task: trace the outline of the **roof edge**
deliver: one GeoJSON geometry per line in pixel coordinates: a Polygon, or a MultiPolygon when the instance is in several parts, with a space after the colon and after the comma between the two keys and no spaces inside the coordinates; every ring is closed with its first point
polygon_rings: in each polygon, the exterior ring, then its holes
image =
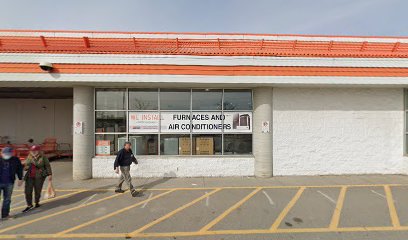
{"type": "Polygon", "coordinates": [[[363,41],[376,42],[394,42],[401,41],[403,42],[408,41],[408,36],[363,36],[341,35],[297,34],[278,34],[256,33],[232,33],[210,32],[143,32],[121,31],[98,31],[76,30],[31,30],[25,29],[21,30],[17,29],[0,29],[0,36],[39,36],[41,35],[59,37],[74,37],[83,36],[98,37],[121,38],[142,36],[148,38],[174,38],[178,36],[181,38],[188,36],[195,38],[206,38],[249,39],[261,39],[292,40],[298,40],[331,41],[329,40],[338,41],[348,41],[359,42],[363,41]]]}

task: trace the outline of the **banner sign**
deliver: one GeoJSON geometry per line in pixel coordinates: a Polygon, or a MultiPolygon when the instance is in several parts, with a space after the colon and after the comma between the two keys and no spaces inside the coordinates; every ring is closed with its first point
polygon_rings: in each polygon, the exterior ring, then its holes
{"type": "Polygon", "coordinates": [[[232,126],[230,127],[232,128],[226,128],[225,127],[224,132],[229,133],[252,133],[252,112],[224,112],[224,118],[225,116],[224,124],[226,123],[232,126]]]}
{"type": "Polygon", "coordinates": [[[160,129],[162,133],[190,133],[191,130],[194,133],[222,133],[222,131],[229,133],[252,133],[252,112],[224,112],[224,114],[217,112],[193,112],[190,116],[190,112],[163,112],[162,111],[160,121],[158,113],[139,112],[129,112],[129,132],[135,133],[140,132],[158,132],[160,122],[160,129]]]}
{"type": "Polygon", "coordinates": [[[156,112],[129,112],[129,132],[131,133],[152,132],[158,132],[159,128],[159,114],[156,112]]]}
{"type": "Polygon", "coordinates": [[[190,133],[190,112],[161,112],[161,132],[164,133],[190,133]]]}

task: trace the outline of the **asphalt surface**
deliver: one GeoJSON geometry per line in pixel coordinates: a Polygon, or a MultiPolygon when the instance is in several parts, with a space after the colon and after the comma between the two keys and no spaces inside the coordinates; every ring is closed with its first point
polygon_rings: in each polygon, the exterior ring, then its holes
{"type": "Polygon", "coordinates": [[[22,188],[15,188],[12,201],[12,212],[14,218],[0,222],[0,239],[96,239],[100,238],[113,239],[258,239],[362,239],[379,240],[408,239],[408,177],[395,175],[334,176],[330,177],[277,177],[269,179],[245,178],[234,178],[134,179],[134,183],[139,187],[139,193],[134,197],[128,192],[121,194],[114,193],[113,189],[116,179],[95,179],[84,181],[72,181],[70,174],[70,162],[53,162],[54,174],[54,183],[57,189],[57,197],[52,199],[43,199],[41,207],[25,214],[21,213],[25,206],[22,188]]]}

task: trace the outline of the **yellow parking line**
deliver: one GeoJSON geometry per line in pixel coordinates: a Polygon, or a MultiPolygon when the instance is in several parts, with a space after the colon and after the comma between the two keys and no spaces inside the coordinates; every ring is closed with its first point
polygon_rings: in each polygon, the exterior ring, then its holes
{"type": "Polygon", "coordinates": [[[208,231],[186,232],[167,232],[159,233],[161,232],[153,233],[141,233],[137,235],[136,235],[132,237],[139,238],[149,238],[170,237],[178,237],[199,236],[205,236],[226,235],[239,235],[260,234],[271,234],[270,230],[268,229],[250,229],[246,230],[222,230],[208,231]]]}
{"type": "MultiPolygon", "coordinates": [[[[179,190],[213,190],[218,188],[227,189],[254,189],[258,188],[271,189],[281,189],[306,188],[339,188],[345,186],[349,188],[356,187],[385,187],[383,186],[397,187],[408,186],[408,184],[390,184],[384,183],[386,184],[361,184],[349,185],[345,184],[335,185],[298,185],[276,186],[229,186],[221,187],[223,186],[217,187],[188,187],[166,188],[157,188],[145,189],[143,190],[156,191],[167,191],[172,189],[179,190]]],[[[113,191],[115,188],[87,189],[83,189],[80,188],[76,189],[57,189],[56,191],[64,192],[75,191],[83,191],[81,190],[90,191],[113,191]]],[[[21,192],[24,190],[15,190],[15,192],[21,192]]]]}
{"type": "Polygon", "coordinates": [[[22,238],[33,239],[45,239],[66,238],[125,238],[126,234],[124,233],[92,233],[88,234],[84,233],[86,234],[70,234],[66,235],[58,236],[54,234],[24,234],[4,235],[0,235],[0,239],[18,239],[22,238]]]}
{"type": "Polygon", "coordinates": [[[400,226],[400,222],[399,219],[395,206],[393,198],[392,193],[390,186],[384,186],[384,188],[386,195],[389,211],[393,227],[398,227],[400,226]]]}
{"type": "Polygon", "coordinates": [[[218,188],[197,198],[190,202],[178,208],[159,218],[145,225],[134,231],[133,231],[126,236],[131,237],[134,235],[136,235],[141,232],[159,223],[181,211],[204,199],[213,194],[221,190],[221,188],[218,188]]]}
{"type": "Polygon", "coordinates": [[[23,193],[21,194],[14,195],[13,193],[12,198],[12,199],[22,196],[26,195],[23,193]]]}
{"type": "MultiPolygon", "coordinates": [[[[70,193],[55,197],[56,198],[52,198],[41,201],[42,203],[46,203],[55,201],[61,199],[74,195],[84,192],[86,191],[84,190],[80,190],[82,191],[78,191],[70,193]]],[[[22,209],[26,208],[26,206],[19,206],[21,207],[12,208],[11,211],[21,210],[22,209]]]]}
{"type": "Polygon", "coordinates": [[[337,228],[339,223],[340,219],[341,212],[343,208],[347,187],[345,186],[343,186],[340,191],[336,205],[329,227],[332,230],[337,228]]]}
{"type": "MultiPolygon", "coordinates": [[[[54,213],[49,214],[42,217],[36,218],[32,220],[18,224],[0,230],[0,233],[4,233],[4,232],[19,228],[36,222],[46,219],[63,214],[64,213],[72,211],[79,209],[107,200],[120,196],[123,196],[123,194],[116,194],[94,201],[90,202],[85,204],[70,208],[54,213]]],[[[64,195],[65,196],[69,194],[64,195]]]]}
{"type": "Polygon", "coordinates": [[[277,218],[270,228],[270,231],[276,231],[283,220],[291,209],[299,199],[305,189],[305,187],[301,187],[297,192],[295,195],[287,205],[282,211],[277,218]]]}
{"type": "MultiPolygon", "coordinates": [[[[263,234],[276,234],[278,233],[282,234],[289,233],[317,233],[340,232],[372,232],[381,231],[385,232],[394,231],[408,231],[408,226],[393,227],[387,226],[379,226],[377,227],[349,227],[333,229],[327,228],[313,228],[277,229],[273,231],[266,229],[224,230],[206,231],[202,232],[198,231],[192,232],[165,232],[143,233],[139,233],[132,236],[134,238],[147,238],[170,237],[204,236],[229,235],[240,235],[263,234]]],[[[54,234],[22,234],[0,235],[0,239],[27,238],[45,239],[60,238],[123,238],[130,237],[125,233],[73,233],[69,234],[58,235],[54,234]]]]}
{"type": "Polygon", "coordinates": [[[103,216],[92,220],[82,224],[76,226],[62,231],[56,234],[58,236],[71,232],[90,225],[108,218],[118,214],[126,211],[132,208],[136,207],[145,203],[161,197],[175,191],[176,190],[169,190],[169,191],[162,193],[153,197],[137,203],[121,209],[119,210],[103,216]]]}
{"type": "Polygon", "coordinates": [[[245,197],[235,204],[221,214],[216,218],[206,225],[199,230],[199,232],[204,232],[210,229],[211,228],[223,219],[229,214],[247,201],[251,198],[263,188],[257,188],[245,197]]]}

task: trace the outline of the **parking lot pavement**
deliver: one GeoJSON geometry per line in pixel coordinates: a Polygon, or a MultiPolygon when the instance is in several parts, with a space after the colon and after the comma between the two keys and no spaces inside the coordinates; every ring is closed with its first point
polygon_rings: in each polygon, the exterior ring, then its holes
{"type": "Polygon", "coordinates": [[[188,187],[164,187],[147,184],[136,197],[127,192],[123,194],[115,194],[111,185],[101,185],[97,188],[57,188],[57,197],[43,201],[43,206],[26,214],[19,213],[24,208],[22,190],[17,188],[13,199],[12,213],[17,217],[0,223],[0,238],[51,239],[57,238],[74,239],[93,239],[97,238],[120,239],[128,238],[151,239],[322,239],[402,239],[408,239],[408,184],[404,183],[368,184],[276,185],[246,186],[217,186],[205,187],[192,185],[188,187]]]}

